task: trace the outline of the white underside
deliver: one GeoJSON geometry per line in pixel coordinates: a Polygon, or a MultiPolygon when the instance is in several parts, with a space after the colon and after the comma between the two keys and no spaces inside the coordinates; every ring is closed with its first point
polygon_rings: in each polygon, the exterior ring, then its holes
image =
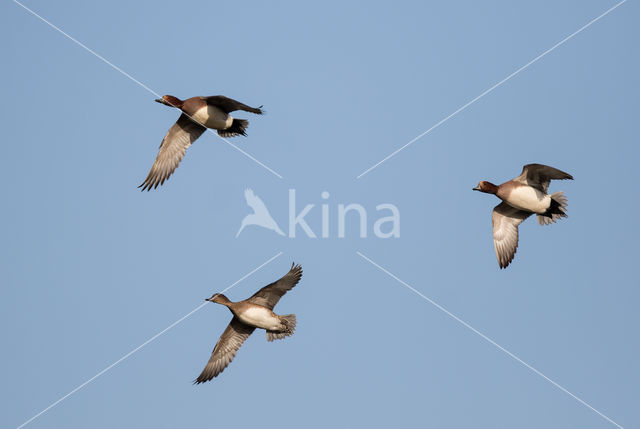
{"type": "Polygon", "coordinates": [[[223,130],[229,128],[233,122],[233,118],[215,106],[207,106],[201,108],[195,112],[192,116],[193,119],[207,127],[212,129],[223,130]]]}
{"type": "Polygon", "coordinates": [[[521,186],[512,190],[506,201],[511,206],[518,209],[540,214],[545,213],[551,204],[551,197],[532,187],[528,186],[521,186]]]}
{"type": "Polygon", "coordinates": [[[281,326],[281,323],[278,317],[274,316],[272,312],[266,308],[260,307],[251,307],[238,316],[242,321],[253,326],[269,330],[280,330],[281,326]]]}

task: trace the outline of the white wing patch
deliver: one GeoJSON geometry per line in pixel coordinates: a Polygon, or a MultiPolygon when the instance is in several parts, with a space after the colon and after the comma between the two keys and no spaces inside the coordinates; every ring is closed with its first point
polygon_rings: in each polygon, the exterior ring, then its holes
{"type": "Polygon", "coordinates": [[[516,209],[504,202],[495,207],[492,213],[493,234],[495,251],[499,264],[500,268],[505,268],[510,264],[514,257],[517,249],[519,238],[518,227],[531,213],[516,209]]]}

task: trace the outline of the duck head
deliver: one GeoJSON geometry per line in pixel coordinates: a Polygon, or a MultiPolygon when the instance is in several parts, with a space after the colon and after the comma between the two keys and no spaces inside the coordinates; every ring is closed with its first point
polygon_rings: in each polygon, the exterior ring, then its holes
{"type": "Polygon", "coordinates": [[[169,95],[165,95],[161,98],[157,99],[155,99],[156,102],[169,106],[169,107],[182,108],[183,103],[184,102],[176,97],[169,95]]]}
{"type": "Polygon", "coordinates": [[[207,301],[225,305],[231,302],[225,295],[218,293],[214,293],[210,298],[206,298],[205,301],[207,301]]]}
{"type": "Polygon", "coordinates": [[[480,181],[476,187],[472,188],[472,190],[481,192],[486,193],[496,194],[498,190],[498,186],[495,185],[490,182],[486,181],[480,181]]]}

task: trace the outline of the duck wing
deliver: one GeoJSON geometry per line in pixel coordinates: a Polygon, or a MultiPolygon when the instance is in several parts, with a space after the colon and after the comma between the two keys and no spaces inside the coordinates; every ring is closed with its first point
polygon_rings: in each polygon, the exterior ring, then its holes
{"type": "Polygon", "coordinates": [[[203,97],[203,99],[208,103],[206,104],[215,106],[219,108],[227,114],[234,111],[241,110],[249,112],[256,114],[263,114],[262,107],[254,108],[232,99],[225,96],[219,95],[215,96],[203,97]]]}
{"type": "Polygon", "coordinates": [[[188,116],[183,113],[172,127],[168,131],[161,143],[158,154],[145,181],[138,187],[148,191],[164,183],[171,175],[178,166],[185,154],[188,147],[198,138],[202,135],[206,128],[190,119],[188,116]]]}
{"type": "Polygon", "coordinates": [[[528,164],[524,166],[521,175],[516,178],[515,180],[538,189],[546,193],[551,180],[561,180],[568,179],[573,180],[573,177],[569,174],[553,167],[535,163],[533,164],[528,164]]]}
{"type": "Polygon", "coordinates": [[[273,309],[283,295],[294,287],[300,280],[303,272],[301,266],[293,263],[290,271],[277,281],[270,284],[262,288],[247,300],[248,302],[269,308],[271,311],[273,309]]]}
{"type": "Polygon", "coordinates": [[[239,349],[245,341],[251,334],[255,328],[244,323],[234,316],[216,344],[210,358],[203,371],[194,382],[194,384],[200,384],[208,381],[220,374],[229,364],[233,359],[239,349]]]}
{"type": "Polygon", "coordinates": [[[518,231],[518,226],[528,217],[533,213],[516,209],[503,201],[493,209],[492,218],[494,245],[496,254],[500,268],[506,268],[514,258],[517,249],[519,236],[518,231]]]}

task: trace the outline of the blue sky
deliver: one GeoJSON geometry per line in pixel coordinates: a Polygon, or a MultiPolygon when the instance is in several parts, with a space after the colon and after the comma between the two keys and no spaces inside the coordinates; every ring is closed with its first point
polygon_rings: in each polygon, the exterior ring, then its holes
{"type": "Polygon", "coordinates": [[[304,267],[302,282],[277,305],[276,312],[298,314],[295,336],[269,344],[261,331],[250,337],[226,371],[207,385],[192,386],[231,315],[222,307],[209,304],[25,426],[78,428],[230,426],[238,418],[242,427],[375,427],[607,428],[615,425],[479,336],[358,255],[362,253],[623,427],[639,427],[638,310],[638,261],[637,120],[640,77],[638,3],[626,2],[363,177],[355,177],[616,4],[610,1],[348,3],[246,2],[48,2],[32,0],[24,4],[157,93],[183,97],[223,94],[251,105],[265,105],[265,116],[236,115],[250,120],[249,137],[230,140],[283,177],[279,178],[208,132],[192,146],[175,174],[161,189],[142,194],[137,188],[150,168],[162,138],[179,114],[153,101],[154,95],[9,0],[0,5],[4,130],[0,263],[4,295],[0,303],[3,346],[0,426],[17,427],[186,314],[275,255],[283,254],[226,292],[232,300],[244,299],[285,273],[294,259],[304,267]],[[482,179],[500,183],[514,177],[530,162],[549,164],[573,174],[573,182],[551,182],[551,191],[564,190],[569,200],[569,218],[544,228],[529,220],[520,226],[520,248],[510,268],[499,271],[492,244],[490,216],[497,199],[470,191],[482,179]],[[248,210],[243,192],[249,186],[262,198],[283,230],[287,227],[289,189],[296,189],[297,205],[315,204],[306,220],[319,233],[322,203],[329,205],[329,238],[285,237],[253,226],[234,237],[248,210]],[[380,203],[394,204],[400,211],[400,238],[380,239],[371,233],[380,203]],[[337,236],[337,206],[359,203],[369,212],[368,238],[359,238],[357,218],[348,217],[345,239],[337,236]]]}

